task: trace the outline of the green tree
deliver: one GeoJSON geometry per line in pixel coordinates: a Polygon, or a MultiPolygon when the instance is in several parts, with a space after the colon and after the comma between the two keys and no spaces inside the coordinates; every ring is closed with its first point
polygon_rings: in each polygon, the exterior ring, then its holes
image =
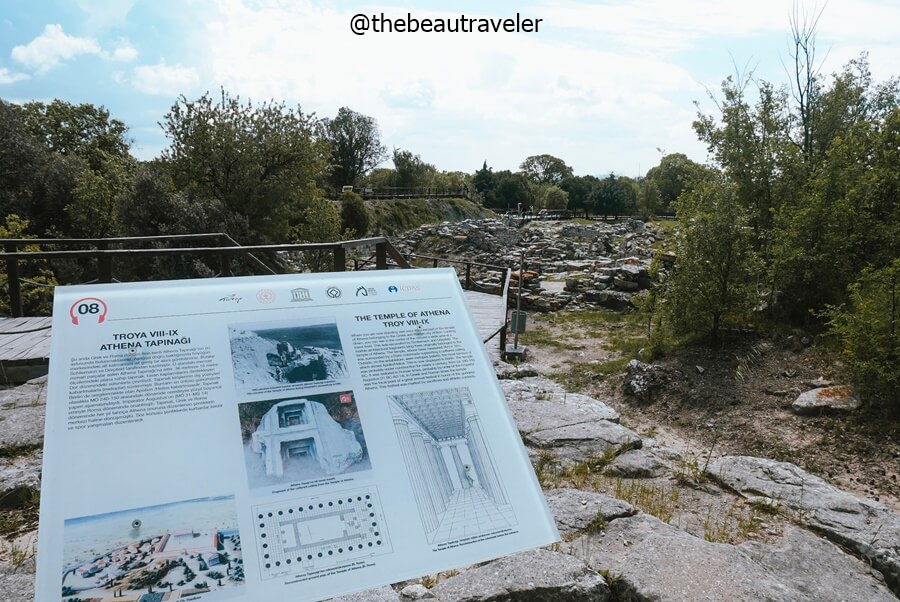
{"type": "Polygon", "coordinates": [[[368,230],[370,222],[370,216],[363,200],[360,196],[350,191],[341,194],[341,230],[352,237],[364,237],[368,230]]]}
{"type": "MultiPolygon", "coordinates": [[[[19,267],[21,283],[21,298],[23,313],[28,316],[43,315],[50,315],[52,309],[53,289],[57,282],[53,272],[45,260],[19,262],[19,267]]],[[[0,238],[34,238],[28,234],[29,225],[27,221],[14,214],[9,214],[4,217],[4,222],[0,227],[0,238]]],[[[4,315],[11,315],[11,309],[9,305],[8,280],[5,263],[0,266],[0,279],[3,283],[4,290],[0,296],[0,312],[4,315]]],[[[22,250],[32,252],[41,250],[38,245],[25,245],[22,250]]]]}
{"type": "Polygon", "coordinates": [[[553,185],[558,185],[565,179],[573,175],[572,168],[567,165],[563,160],[548,154],[542,154],[527,157],[520,166],[520,169],[525,176],[534,183],[540,185],[548,184],[553,185]]]}
{"type": "Polygon", "coordinates": [[[894,259],[889,266],[879,269],[864,269],[858,280],[849,286],[849,304],[836,307],[830,307],[827,314],[831,328],[842,340],[844,357],[853,382],[864,392],[884,401],[894,410],[900,410],[900,291],[897,286],[900,279],[900,259],[894,259]]]}
{"type": "Polygon", "coordinates": [[[677,260],[674,272],[667,282],[665,296],[666,319],[676,335],[687,338],[710,336],[715,337],[724,325],[743,322],[756,302],[755,276],[758,268],[752,246],[753,239],[746,209],[739,203],[737,186],[718,176],[697,184],[691,192],[682,194],[674,205],[681,224],[676,240],[677,260]]]}
{"type": "Polygon", "coordinates": [[[402,188],[425,187],[430,185],[437,171],[434,165],[424,162],[419,155],[415,155],[410,151],[399,149],[394,149],[393,155],[394,171],[394,181],[393,186],[402,188]]]}
{"type": "Polygon", "coordinates": [[[346,107],[341,107],[334,119],[325,119],[322,123],[321,134],[330,146],[331,167],[330,180],[332,187],[339,188],[348,185],[355,186],[359,179],[387,158],[386,147],[380,142],[380,131],[374,118],[356,112],[346,107]]]}
{"type": "Polygon", "coordinates": [[[663,156],[659,164],[648,171],[645,177],[645,184],[652,187],[652,206],[643,203],[650,214],[671,212],[671,205],[680,195],[683,191],[691,189],[693,183],[707,176],[708,169],[690,159],[682,153],[671,153],[663,156]]]}
{"type": "Polygon", "coordinates": [[[567,208],[569,197],[568,193],[557,186],[548,185],[539,186],[534,194],[535,196],[534,209],[563,210],[567,208]]]}
{"type": "MultiPolygon", "coordinates": [[[[341,236],[341,221],[339,213],[333,204],[325,199],[317,196],[306,203],[299,220],[292,230],[292,239],[299,243],[333,242],[339,240],[341,236]]],[[[309,271],[318,272],[329,270],[332,264],[331,252],[326,251],[308,251],[303,253],[304,262],[309,271]]]]}
{"type": "Polygon", "coordinates": [[[163,159],[172,176],[176,189],[189,192],[194,198],[213,199],[222,205],[225,229],[234,237],[252,242],[276,242],[285,240],[301,219],[306,204],[318,195],[316,183],[324,173],[327,148],[315,135],[316,121],[298,108],[290,109],[283,104],[271,101],[256,105],[250,102],[244,103],[224,90],[217,102],[207,93],[192,102],[181,96],[165,117],[162,126],[171,144],[163,153],[163,159]]]}

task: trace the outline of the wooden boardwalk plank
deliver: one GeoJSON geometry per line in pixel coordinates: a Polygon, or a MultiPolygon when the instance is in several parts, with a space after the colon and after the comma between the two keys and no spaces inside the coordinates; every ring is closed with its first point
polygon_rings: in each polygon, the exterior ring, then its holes
{"type": "Polygon", "coordinates": [[[25,318],[0,318],[0,361],[10,362],[15,361],[44,361],[49,358],[51,317],[27,317],[25,318]]]}
{"type": "Polygon", "coordinates": [[[506,319],[505,297],[472,291],[464,291],[465,297],[479,333],[480,337],[484,340],[494,334],[505,323],[506,319]]]}

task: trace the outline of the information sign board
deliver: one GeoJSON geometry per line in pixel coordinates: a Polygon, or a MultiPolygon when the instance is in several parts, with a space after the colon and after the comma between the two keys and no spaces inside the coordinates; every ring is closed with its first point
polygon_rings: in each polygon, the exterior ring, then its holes
{"type": "Polygon", "coordinates": [[[238,278],[66,287],[57,288],[54,306],[38,554],[37,599],[135,601],[166,599],[191,600],[316,600],[478,562],[555,541],[559,538],[453,271],[444,269],[238,278]]]}

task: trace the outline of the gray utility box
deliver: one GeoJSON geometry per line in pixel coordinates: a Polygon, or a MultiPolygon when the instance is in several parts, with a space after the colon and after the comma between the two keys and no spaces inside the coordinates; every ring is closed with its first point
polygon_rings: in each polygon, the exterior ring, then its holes
{"type": "Polygon", "coordinates": [[[525,332],[526,328],[527,315],[524,311],[514,310],[511,313],[510,332],[514,334],[517,333],[521,334],[525,332]]]}

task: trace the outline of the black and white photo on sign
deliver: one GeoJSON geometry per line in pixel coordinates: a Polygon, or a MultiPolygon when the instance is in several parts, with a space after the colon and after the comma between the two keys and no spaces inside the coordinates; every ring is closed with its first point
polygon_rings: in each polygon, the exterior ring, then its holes
{"type": "Polygon", "coordinates": [[[277,390],[316,383],[337,382],[349,375],[337,325],[333,319],[315,320],[297,321],[247,325],[242,324],[229,326],[229,334],[236,389],[245,392],[277,390]]]}

